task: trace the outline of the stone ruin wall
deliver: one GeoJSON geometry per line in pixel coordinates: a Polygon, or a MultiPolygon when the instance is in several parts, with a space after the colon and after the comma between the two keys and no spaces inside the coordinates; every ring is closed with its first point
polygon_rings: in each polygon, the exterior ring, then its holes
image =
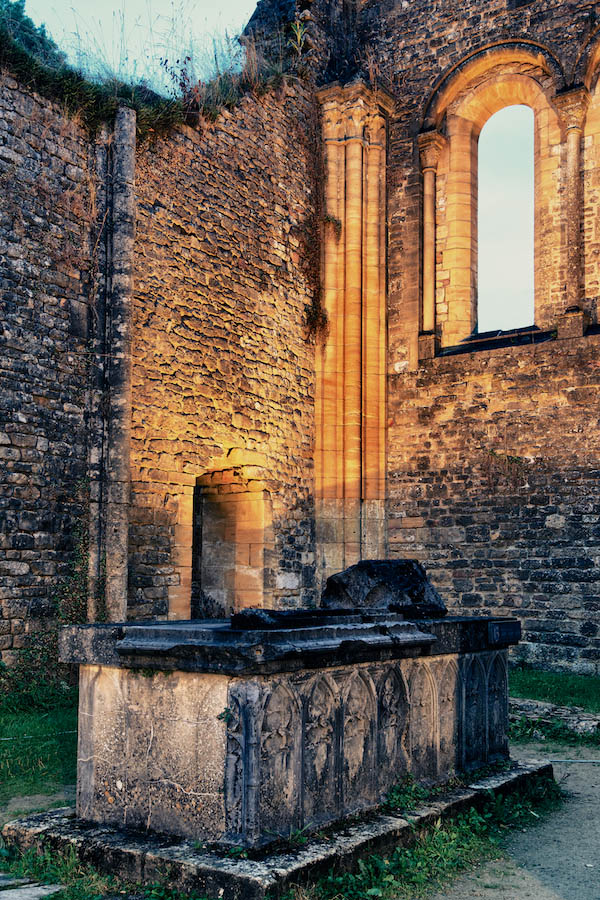
{"type": "Polygon", "coordinates": [[[597,399],[600,383],[598,356],[600,335],[582,338],[440,358],[416,373],[391,377],[389,416],[393,420],[390,453],[390,498],[389,539],[391,556],[420,558],[438,589],[454,610],[470,614],[518,615],[526,635],[516,651],[532,661],[555,667],[562,664],[595,672],[600,654],[600,491],[598,482],[599,426],[597,399]]]}
{"type": "MultiPolygon", "coordinates": [[[[401,97],[390,135],[389,245],[389,418],[388,449],[389,543],[391,556],[415,556],[425,563],[437,587],[456,612],[518,614],[527,634],[519,652],[528,659],[552,667],[567,666],[587,672],[597,671],[600,658],[599,612],[600,606],[600,490],[598,486],[598,334],[530,346],[480,351],[418,362],[421,232],[421,178],[415,135],[424,127],[425,107],[440,78],[476,50],[524,37],[552,51],[568,76],[578,82],[597,39],[597,3],[544,0],[520,4],[497,0],[465,4],[412,0],[411,4],[366,3],[363,13],[364,35],[373,47],[383,76],[396,86],[401,75],[401,97]]],[[[581,145],[583,271],[581,296],[594,324],[597,320],[599,265],[598,222],[600,92],[593,89],[581,145]]],[[[549,329],[565,308],[564,224],[558,204],[566,189],[564,148],[554,148],[546,166],[554,167],[545,220],[538,222],[537,241],[543,232],[547,258],[543,297],[537,309],[549,329]]],[[[444,317],[443,271],[438,244],[437,320],[444,317]]],[[[444,239],[443,207],[438,206],[438,238],[444,239]]],[[[547,91],[562,87],[556,74],[546,80],[547,91]]]]}
{"type": "Polygon", "coordinates": [[[87,283],[92,263],[89,237],[94,211],[94,188],[89,173],[90,147],[86,133],[75,121],[64,116],[59,107],[20,88],[9,75],[0,77],[0,189],[3,197],[0,213],[0,340],[2,347],[0,368],[0,659],[8,663],[27,642],[30,634],[44,628],[54,609],[57,583],[68,574],[78,540],[78,528],[85,516],[86,491],[87,283]]]}
{"type": "MultiPolygon", "coordinates": [[[[456,610],[518,613],[526,626],[525,655],[546,664],[597,671],[599,582],[597,455],[597,334],[534,345],[474,352],[419,362],[421,183],[416,136],[423,125],[424,105],[440,77],[476,49],[525,34],[554,51],[568,73],[589,52],[595,3],[537,0],[508,9],[505,0],[459,4],[414,0],[409,4],[365,3],[358,21],[362,36],[375,49],[381,74],[399,99],[390,126],[388,169],[388,476],[389,554],[419,557],[456,610]]],[[[314,164],[306,139],[313,118],[307,98],[296,97],[249,99],[201,136],[186,130],[138,155],[132,489],[130,615],[139,616],[186,612],[192,540],[191,509],[194,484],[213,475],[215,491],[239,477],[267,492],[273,508],[266,569],[271,602],[303,605],[315,598],[312,482],[314,345],[305,340],[305,308],[311,301],[311,278],[303,264],[307,221],[314,212],[314,164]],[[258,302],[271,311],[267,322],[257,317],[258,302]],[[202,231],[193,221],[202,210],[202,231]]],[[[87,349],[93,215],[92,148],[86,133],[55,106],[21,89],[7,76],[0,94],[0,173],[11,199],[0,219],[3,320],[0,542],[0,650],[5,661],[24,643],[23,632],[42,626],[75,547],[75,525],[85,519],[87,349]]],[[[582,142],[583,296],[593,322],[597,322],[600,236],[598,232],[600,101],[593,90],[582,142]]],[[[549,251],[560,258],[554,295],[562,313],[565,308],[559,282],[567,271],[560,235],[565,223],[550,210],[545,226],[557,239],[549,251]]],[[[554,187],[563,190],[560,152],[554,187]]]]}
{"type": "MultiPolygon", "coordinates": [[[[216,124],[200,134],[188,128],[138,154],[136,178],[138,203],[133,362],[133,411],[130,608],[135,615],[157,612],[189,617],[193,493],[199,478],[218,503],[232,502],[248,481],[267,518],[253,524],[266,534],[246,535],[251,556],[264,541],[264,585],[252,559],[240,558],[240,538],[221,536],[237,542],[238,595],[246,605],[256,605],[261,591],[266,605],[306,605],[315,603],[312,493],[314,426],[314,337],[308,333],[307,312],[313,297],[314,279],[307,256],[316,251],[316,266],[320,263],[314,229],[314,191],[322,188],[315,179],[316,107],[300,85],[259,99],[247,98],[232,112],[223,112],[216,124]]],[[[212,541],[217,557],[229,552],[218,539],[212,541]]],[[[226,577],[215,558],[215,579],[226,577]]]]}

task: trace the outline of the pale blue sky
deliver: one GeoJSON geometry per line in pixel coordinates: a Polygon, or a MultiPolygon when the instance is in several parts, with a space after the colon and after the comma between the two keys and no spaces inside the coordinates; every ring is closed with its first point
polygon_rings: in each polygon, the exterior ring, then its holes
{"type": "MultiPolygon", "coordinates": [[[[210,74],[214,38],[218,39],[227,32],[233,36],[239,33],[255,9],[257,0],[26,0],[26,11],[37,24],[44,23],[61,48],[67,51],[73,63],[100,74],[147,80],[155,88],[165,90],[170,84],[160,65],[161,57],[173,62],[191,55],[198,75],[210,74]]],[[[512,106],[497,113],[482,130],[479,148],[479,332],[533,325],[533,115],[526,106],[512,106]]]]}
{"type": "Polygon", "coordinates": [[[534,176],[533,131],[533,112],[529,107],[519,105],[508,107],[495,114],[482,129],[479,141],[479,269],[478,288],[479,332],[528,326],[533,324],[533,280],[534,224],[533,183],[534,176]]]}
{"type": "Polygon", "coordinates": [[[96,68],[99,73],[147,79],[159,88],[161,76],[160,59],[166,58],[172,61],[190,54],[198,66],[209,65],[212,51],[212,38],[228,32],[233,35],[238,34],[251,16],[256,6],[256,0],[115,0],[26,0],[26,12],[38,24],[43,23],[61,48],[68,52],[71,62],[88,70],[96,68]]]}

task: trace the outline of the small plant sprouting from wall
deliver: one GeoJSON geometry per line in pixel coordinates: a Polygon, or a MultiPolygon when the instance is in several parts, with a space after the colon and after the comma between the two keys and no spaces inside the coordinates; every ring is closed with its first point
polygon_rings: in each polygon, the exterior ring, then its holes
{"type": "Polygon", "coordinates": [[[341,237],[342,229],[342,223],[339,219],[328,213],[325,213],[323,220],[326,226],[332,227],[335,235],[338,240],[341,237]]]}
{"type": "Polygon", "coordinates": [[[529,461],[523,457],[506,453],[501,453],[493,449],[484,457],[483,470],[488,480],[490,490],[497,488],[501,480],[505,480],[509,486],[515,489],[527,486],[528,480],[529,461]]]}
{"type": "Polygon", "coordinates": [[[214,49],[214,77],[206,82],[195,75],[192,57],[188,56],[171,62],[167,58],[160,61],[171,82],[174,101],[182,103],[183,117],[187,124],[198,127],[204,122],[214,122],[223,109],[231,110],[248,94],[258,97],[271,90],[279,90],[287,80],[299,77],[303,74],[301,62],[306,44],[306,27],[302,22],[294,21],[289,27],[291,36],[286,40],[285,31],[270,37],[268,43],[257,39],[254,34],[244,35],[240,40],[227,36],[222,44],[214,49]]]}
{"type": "Polygon", "coordinates": [[[308,215],[299,231],[299,236],[303,246],[302,259],[305,272],[311,291],[311,301],[305,308],[306,316],[307,340],[315,340],[324,345],[327,338],[329,327],[327,313],[323,305],[322,286],[322,260],[323,230],[325,226],[337,228],[337,220],[325,214],[324,205],[325,183],[321,117],[320,107],[317,100],[313,97],[305,138],[308,147],[314,161],[312,172],[312,194],[314,205],[312,212],[308,215]]]}
{"type": "Polygon", "coordinates": [[[305,51],[307,40],[307,24],[296,18],[290,25],[291,35],[288,41],[288,46],[299,61],[305,51]]]}

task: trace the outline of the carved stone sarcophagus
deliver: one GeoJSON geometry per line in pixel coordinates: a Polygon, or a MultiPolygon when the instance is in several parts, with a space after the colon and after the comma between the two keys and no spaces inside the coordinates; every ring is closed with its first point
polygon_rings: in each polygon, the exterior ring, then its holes
{"type": "Polygon", "coordinates": [[[508,756],[507,646],[519,639],[519,622],[510,619],[446,618],[405,621],[401,614],[374,607],[362,609],[326,609],[294,612],[252,611],[223,620],[151,624],[72,626],[62,632],[62,660],[81,664],[77,810],[79,817],[93,822],[147,829],[204,841],[257,847],[301,828],[317,828],[378,805],[392,786],[410,772],[416,779],[440,780],[457,771],[508,756]]]}

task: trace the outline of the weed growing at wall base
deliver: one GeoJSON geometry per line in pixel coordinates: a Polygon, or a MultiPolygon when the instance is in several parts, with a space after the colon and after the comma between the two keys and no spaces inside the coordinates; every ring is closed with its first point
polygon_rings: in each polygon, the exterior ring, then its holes
{"type": "Polygon", "coordinates": [[[364,900],[368,898],[381,898],[385,900],[415,900],[440,887],[457,874],[483,859],[496,857],[502,853],[502,843],[512,829],[537,824],[543,814],[558,808],[562,801],[562,794],[557,784],[551,779],[541,779],[525,790],[505,797],[501,795],[489,797],[480,809],[472,809],[448,821],[437,820],[431,827],[415,832],[413,846],[397,848],[385,856],[374,855],[361,860],[355,872],[331,871],[312,888],[297,888],[288,894],[286,900],[331,900],[342,897],[346,900],[364,900]]]}
{"type": "MultiPolygon", "coordinates": [[[[385,856],[371,855],[360,861],[354,872],[342,872],[332,869],[313,886],[291,888],[284,900],[363,900],[375,897],[384,900],[415,900],[438,888],[459,872],[484,859],[496,857],[502,853],[502,843],[513,828],[521,828],[539,823],[542,815],[556,809],[562,801],[561,791],[552,779],[541,779],[519,792],[505,797],[499,795],[488,798],[479,810],[472,809],[451,820],[437,821],[430,827],[415,832],[413,846],[396,848],[385,856]]],[[[72,849],[60,852],[46,850],[40,854],[34,850],[19,853],[0,849],[0,869],[17,876],[48,883],[61,883],[67,886],[62,895],[63,900],[95,900],[108,895],[133,893],[144,900],[183,900],[182,896],[163,883],[140,887],[122,882],[113,876],[104,876],[80,862],[72,849]]]]}
{"type": "Polygon", "coordinates": [[[137,900],[207,900],[198,895],[186,896],[170,888],[168,884],[159,882],[142,886],[124,882],[113,876],[104,876],[88,865],[82,864],[72,848],[59,852],[47,850],[40,853],[33,849],[16,855],[2,848],[0,838],[0,871],[5,871],[14,876],[41,882],[66,885],[60,894],[61,900],[98,900],[103,896],[134,895],[137,900]]]}
{"type": "MultiPolygon", "coordinates": [[[[53,614],[43,627],[31,634],[28,645],[19,650],[16,661],[10,667],[0,661],[0,714],[73,708],[77,694],[77,672],[72,666],[58,664],[58,635],[61,625],[83,623],[87,621],[88,536],[86,527],[79,525],[74,534],[74,545],[68,574],[57,586],[53,602],[53,614]]],[[[77,485],[77,492],[88,490],[85,485],[77,485]]]]}

